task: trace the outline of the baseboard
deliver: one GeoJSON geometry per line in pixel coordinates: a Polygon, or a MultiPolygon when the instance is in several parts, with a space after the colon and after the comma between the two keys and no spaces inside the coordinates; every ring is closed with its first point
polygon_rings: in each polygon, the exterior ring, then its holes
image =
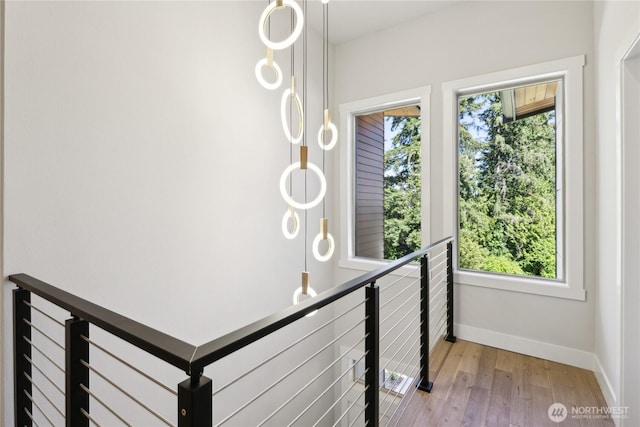
{"type": "Polygon", "coordinates": [[[501,333],[493,331],[465,325],[455,324],[455,333],[458,338],[489,346],[549,360],[593,371],[595,367],[595,355],[589,352],[539,341],[501,333]]]}
{"type": "Polygon", "coordinates": [[[595,375],[607,404],[610,407],[615,407],[620,406],[615,392],[609,379],[604,370],[598,357],[594,355],[595,364],[594,371],[595,375]]]}

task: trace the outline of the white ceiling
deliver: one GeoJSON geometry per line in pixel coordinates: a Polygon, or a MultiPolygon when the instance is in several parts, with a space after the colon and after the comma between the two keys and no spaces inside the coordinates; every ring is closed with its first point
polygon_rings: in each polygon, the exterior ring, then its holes
{"type": "MultiPolygon", "coordinates": [[[[329,27],[330,43],[335,44],[340,44],[367,34],[376,32],[388,27],[408,21],[459,2],[459,0],[365,0],[329,0],[329,27]]],[[[308,4],[308,11],[307,16],[310,27],[321,33],[322,29],[322,4],[317,0],[311,0],[308,4]]]]}

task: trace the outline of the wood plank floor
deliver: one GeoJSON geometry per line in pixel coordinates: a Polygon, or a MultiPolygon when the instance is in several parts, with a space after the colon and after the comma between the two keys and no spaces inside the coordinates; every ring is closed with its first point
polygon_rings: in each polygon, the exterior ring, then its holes
{"type": "Polygon", "coordinates": [[[611,427],[615,425],[611,419],[571,416],[572,407],[607,407],[606,403],[598,386],[593,372],[545,360],[465,341],[459,340],[454,344],[442,341],[431,356],[430,377],[434,383],[431,394],[417,391],[402,402],[403,408],[397,412],[401,418],[390,421],[389,425],[412,426],[550,427],[557,426],[575,427],[586,426],[611,427]],[[568,409],[568,417],[559,424],[552,421],[548,415],[549,406],[556,402],[564,404],[568,409]]]}

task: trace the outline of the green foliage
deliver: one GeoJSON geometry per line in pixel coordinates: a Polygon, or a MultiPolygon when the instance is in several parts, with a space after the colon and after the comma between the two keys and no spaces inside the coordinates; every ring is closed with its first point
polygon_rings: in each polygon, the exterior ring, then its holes
{"type": "Polygon", "coordinates": [[[398,132],[394,137],[391,143],[391,148],[384,153],[384,254],[385,259],[396,259],[421,248],[421,169],[420,140],[420,119],[416,117],[393,117],[391,129],[398,132]]]}
{"type": "Polygon", "coordinates": [[[555,129],[555,116],[553,112],[540,114],[504,124],[499,93],[486,93],[460,99],[459,108],[459,229],[460,267],[475,270],[556,278],[556,268],[555,129]]]}

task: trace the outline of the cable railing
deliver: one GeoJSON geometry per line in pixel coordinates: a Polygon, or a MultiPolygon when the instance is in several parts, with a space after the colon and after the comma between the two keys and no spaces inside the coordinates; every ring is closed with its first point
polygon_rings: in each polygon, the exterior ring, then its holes
{"type": "Polygon", "coordinates": [[[217,426],[380,426],[399,426],[404,411],[417,391],[429,392],[433,386],[429,376],[429,354],[441,339],[454,342],[453,320],[452,238],[446,238],[375,270],[202,345],[195,346],[154,329],[25,274],[12,275],[9,279],[19,287],[13,290],[14,362],[14,414],[16,426],[112,426],[116,425],[217,426]]]}

